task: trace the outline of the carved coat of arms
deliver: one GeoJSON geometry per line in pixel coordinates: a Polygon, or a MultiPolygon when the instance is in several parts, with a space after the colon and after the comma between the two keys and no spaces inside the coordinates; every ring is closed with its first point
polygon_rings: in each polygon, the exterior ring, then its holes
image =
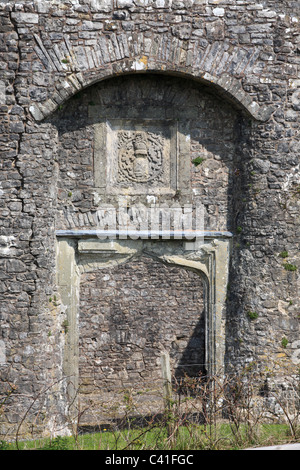
{"type": "Polygon", "coordinates": [[[156,134],[150,132],[136,131],[119,131],[117,144],[118,160],[118,182],[125,182],[145,183],[155,180],[160,181],[163,174],[163,157],[164,139],[162,135],[156,134]]]}

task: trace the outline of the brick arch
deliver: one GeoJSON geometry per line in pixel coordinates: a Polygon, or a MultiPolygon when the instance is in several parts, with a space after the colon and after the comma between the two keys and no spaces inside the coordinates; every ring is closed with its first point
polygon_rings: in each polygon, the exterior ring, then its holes
{"type": "Polygon", "coordinates": [[[204,49],[196,42],[180,40],[170,35],[163,43],[162,37],[154,34],[151,39],[142,37],[134,41],[132,37],[123,33],[118,35],[114,33],[100,38],[97,46],[78,49],[74,47],[68,42],[61,44],[61,56],[58,60],[58,46],[55,51],[46,47],[39,36],[35,35],[36,46],[35,50],[43,66],[50,74],[54,83],[54,92],[46,101],[31,104],[28,109],[35,120],[40,121],[46,118],[71,97],[80,91],[100,81],[124,74],[145,73],[160,73],[179,76],[195,80],[210,86],[216,90],[222,96],[247,114],[260,121],[267,121],[273,112],[271,107],[261,105],[248,93],[243,89],[242,79],[246,74],[251,73],[258,59],[260,51],[256,48],[248,49],[237,46],[230,52],[226,51],[225,45],[220,40],[210,44],[204,49]]]}

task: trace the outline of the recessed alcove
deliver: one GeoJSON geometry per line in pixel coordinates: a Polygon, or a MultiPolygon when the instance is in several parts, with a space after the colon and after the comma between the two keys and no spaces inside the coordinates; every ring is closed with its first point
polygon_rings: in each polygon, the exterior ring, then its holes
{"type": "Polygon", "coordinates": [[[71,98],[62,109],[51,118],[51,122],[58,130],[57,159],[58,169],[57,229],[96,228],[99,224],[97,217],[99,206],[106,204],[117,205],[121,197],[127,197],[129,205],[138,202],[149,206],[149,201],[159,204],[188,204],[204,206],[205,226],[207,230],[233,231],[236,203],[235,192],[239,192],[240,179],[234,172],[243,165],[242,160],[246,159],[248,131],[247,125],[243,125],[243,117],[232,105],[221,98],[206,84],[178,77],[150,73],[119,76],[95,84],[71,98]],[[148,173],[144,178],[134,175],[137,161],[146,163],[148,173]],[[136,158],[136,145],[143,146],[148,158],[136,158]]]}
{"type": "MultiPolygon", "coordinates": [[[[58,150],[57,263],[58,284],[68,327],[64,345],[63,364],[65,376],[71,378],[67,388],[69,402],[88,409],[97,409],[96,415],[86,414],[86,423],[99,423],[103,416],[101,404],[110,403],[126,388],[144,391],[149,382],[161,382],[161,355],[165,352],[169,355],[171,371],[174,379],[187,375],[222,373],[224,369],[226,308],[231,232],[234,221],[235,198],[234,191],[238,191],[239,179],[233,187],[234,170],[239,164],[242,155],[238,150],[245,136],[236,131],[242,118],[237,110],[218,96],[205,84],[177,77],[155,74],[117,76],[97,83],[71,99],[63,110],[52,119],[58,130],[59,146],[58,150]],[[182,227],[169,226],[166,234],[161,225],[156,235],[149,216],[157,209],[161,211],[161,222],[169,210],[186,214],[182,227]],[[188,229],[184,225],[189,209],[193,220],[188,229]]],[[[144,413],[157,398],[153,393],[144,406],[144,413]]]]}

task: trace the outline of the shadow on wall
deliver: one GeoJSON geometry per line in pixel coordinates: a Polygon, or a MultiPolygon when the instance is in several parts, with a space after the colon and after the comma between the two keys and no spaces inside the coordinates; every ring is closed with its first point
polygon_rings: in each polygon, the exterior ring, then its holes
{"type": "MultiPolygon", "coordinates": [[[[205,361],[205,325],[204,310],[199,316],[199,321],[193,331],[190,337],[184,350],[181,354],[180,358],[175,368],[174,372],[175,384],[180,382],[182,378],[198,378],[201,376],[206,374],[205,361]]],[[[177,339],[180,341],[180,337],[177,339]]],[[[176,347],[173,346],[174,350],[176,347]]]]}

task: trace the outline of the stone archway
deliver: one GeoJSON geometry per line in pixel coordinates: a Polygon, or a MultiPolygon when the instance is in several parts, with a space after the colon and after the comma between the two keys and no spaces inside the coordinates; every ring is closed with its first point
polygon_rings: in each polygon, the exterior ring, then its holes
{"type": "MultiPolygon", "coordinates": [[[[93,273],[115,268],[143,255],[148,255],[167,266],[172,266],[192,271],[205,280],[205,300],[203,361],[205,370],[211,375],[223,373],[225,346],[225,307],[231,234],[225,231],[230,219],[231,201],[228,192],[228,177],[234,154],[234,124],[237,112],[225,104],[224,109],[226,128],[217,135],[216,129],[223,128],[220,120],[219,101],[195,85],[177,78],[145,75],[120,77],[95,85],[84,93],[83,101],[71,100],[69,109],[65,109],[55,121],[61,141],[61,153],[57,159],[62,168],[60,186],[66,189],[72,178],[75,192],[79,186],[84,200],[93,199],[93,210],[87,212],[84,207],[77,212],[75,205],[68,211],[68,202],[61,198],[60,219],[57,224],[58,254],[57,268],[59,289],[67,326],[63,356],[63,373],[68,378],[67,395],[71,403],[76,399],[80,382],[80,328],[81,278],[87,273],[93,273]],[[194,215],[200,207],[204,198],[208,201],[207,211],[210,231],[198,233],[193,229],[188,233],[183,232],[178,240],[175,232],[155,234],[149,217],[143,217],[142,211],[137,216],[143,226],[146,219],[146,235],[129,231],[122,233],[122,215],[133,216],[133,209],[141,206],[151,214],[153,200],[162,216],[177,204],[181,209],[189,207],[194,215]],[[142,154],[146,155],[151,172],[141,179],[130,165],[140,158],[144,158],[142,154]],[[101,227],[111,211],[115,214],[118,228],[102,233],[107,239],[101,239],[101,227]],[[192,166],[192,159],[197,156],[206,160],[198,174],[192,166]],[[91,170],[93,178],[92,185],[85,186],[86,176],[91,170]],[[77,174],[68,171],[73,165],[80,170],[77,174]],[[128,199],[123,213],[122,198],[128,199]],[[74,115],[78,117],[74,130],[74,115]],[[214,136],[218,139],[219,148],[214,145],[216,140],[214,136]],[[78,103],[84,103],[79,112],[78,103]],[[85,158],[80,150],[84,147],[85,158]]],[[[132,221],[128,220],[127,230],[132,221]]]]}
{"type": "Polygon", "coordinates": [[[66,36],[52,51],[51,42],[44,31],[43,40],[38,34],[34,35],[36,53],[42,65],[53,78],[53,87],[54,91],[50,97],[44,101],[37,103],[32,102],[29,106],[29,110],[35,121],[40,121],[48,117],[72,96],[84,89],[100,81],[124,74],[159,73],[187,78],[208,85],[227,100],[258,121],[267,121],[274,110],[272,107],[261,105],[256,101],[243,89],[241,77],[252,71],[259,59],[260,49],[255,47],[244,47],[237,44],[230,52],[222,41],[214,41],[203,48],[201,41],[189,39],[189,34],[184,34],[181,39],[181,33],[175,33],[175,38],[171,31],[163,34],[153,34],[151,38],[148,34],[140,33],[137,42],[133,38],[132,32],[125,32],[121,34],[106,32],[96,44],[84,48],[74,45],[66,36]],[[57,60],[57,56],[61,56],[61,61],[57,60]]]}

